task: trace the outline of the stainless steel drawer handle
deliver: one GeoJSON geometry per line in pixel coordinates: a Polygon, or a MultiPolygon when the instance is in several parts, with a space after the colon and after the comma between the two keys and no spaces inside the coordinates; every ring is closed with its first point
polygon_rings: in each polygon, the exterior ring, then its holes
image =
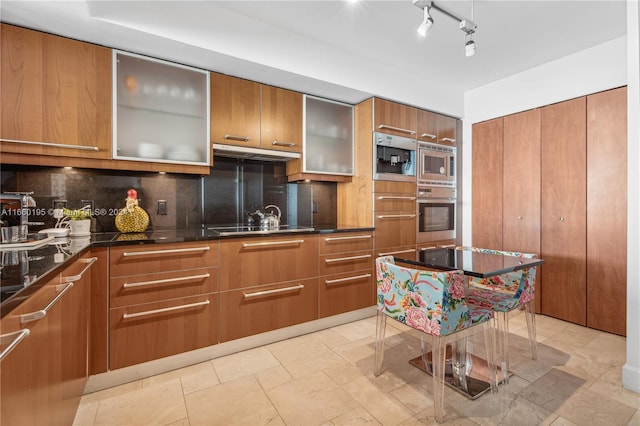
{"type": "Polygon", "coordinates": [[[457,246],[454,244],[446,244],[448,245],[443,245],[439,248],[453,248],[457,246]]]}
{"type": "Polygon", "coordinates": [[[436,139],[436,135],[433,134],[423,133],[422,132],[421,137],[425,138],[423,137],[426,137],[432,139],[436,139]]]}
{"type": "Polygon", "coordinates": [[[381,200],[407,200],[412,201],[416,200],[416,197],[414,196],[380,196],[376,199],[381,200]]]}
{"type": "Polygon", "coordinates": [[[209,273],[206,274],[189,276],[157,280],[153,280],[140,282],[130,283],[124,283],[122,288],[132,288],[148,286],[162,284],[173,283],[183,281],[197,280],[211,277],[209,273]]]}
{"type": "Polygon", "coordinates": [[[423,247],[418,250],[423,251],[435,249],[438,247],[435,246],[431,246],[427,247],[423,247]]]}
{"type": "Polygon", "coordinates": [[[351,281],[358,280],[366,278],[369,278],[373,275],[369,274],[365,274],[361,275],[343,278],[330,280],[325,280],[325,283],[329,285],[339,283],[351,281]]]}
{"type": "Polygon", "coordinates": [[[74,284],[70,282],[71,283],[61,284],[56,286],[56,291],[58,291],[58,294],[41,310],[25,314],[19,316],[20,323],[22,324],[35,321],[44,318],[49,310],[64,296],[64,294],[72,288],[74,284]]]}
{"type": "Polygon", "coordinates": [[[248,142],[249,140],[249,138],[244,136],[238,136],[226,134],[224,137],[225,140],[230,140],[248,142]]]}
{"type": "Polygon", "coordinates": [[[397,215],[378,215],[377,218],[379,219],[398,218],[415,218],[416,216],[416,214],[401,214],[397,215]]]}
{"type": "Polygon", "coordinates": [[[378,253],[378,257],[405,253],[415,253],[415,250],[411,249],[406,250],[396,251],[382,253],[378,253]]]}
{"type": "Polygon", "coordinates": [[[441,141],[453,143],[457,142],[456,141],[456,139],[450,138],[444,137],[446,138],[442,138],[441,141]]]}
{"type": "Polygon", "coordinates": [[[123,257],[143,256],[152,255],[157,255],[179,253],[186,253],[193,252],[206,251],[210,250],[210,246],[200,247],[179,249],[175,249],[159,250],[151,251],[129,252],[124,252],[123,257]]]}
{"type": "Polygon", "coordinates": [[[94,262],[95,262],[99,259],[96,257],[91,257],[93,258],[89,258],[79,259],[78,262],[85,263],[87,264],[79,274],[71,276],[66,277],[62,277],[61,281],[64,283],[70,283],[75,282],[81,279],[85,272],[89,269],[90,269],[94,262]]]}
{"type": "Polygon", "coordinates": [[[346,257],[341,258],[325,259],[325,263],[330,263],[346,261],[370,258],[373,256],[370,254],[365,254],[367,255],[362,255],[346,257]]]}
{"type": "Polygon", "coordinates": [[[248,293],[243,293],[245,299],[263,296],[292,291],[303,289],[305,285],[299,284],[294,286],[277,289],[260,291],[256,292],[248,293]]]}
{"type": "Polygon", "coordinates": [[[359,239],[368,239],[372,238],[372,237],[371,233],[367,235],[351,236],[345,237],[329,237],[325,238],[325,242],[338,241],[354,240],[359,239]]]}
{"type": "Polygon", "coordinates": [[[397,131],[405,133],[412,135],[416,135],[416,131],[411,130],[387,125],[383,124],[382,124],[377,127],[380,129],[385,129],[397,131]]]}
{"type": "Polygon", "coordinates": [[[0,139],[0,141],[5,142],[21,144],[52,147],[67,149],[85,150],[88,151],[98,152],[100,151],[99,147],[95,146],[81,146],[65,144],[61,144],[45,142],[30,141],[22,140],[0,139]]]}
{"type": "Polygon", "coordinates": [[[270,242],[250,243],[243,243],[243,248],[263,247],[268,246],[279,245],[283,245],[300,244],[304,243],[304,240],[300,239],[298,240],[275,241],[270,242]]]}
{"type": "Polygon", "coordinates": [[[22,329],[15,332],[5,334],[0,336],[0,341],[3,342],[9,338],[13,338],[12,340],[2,352],[0,352],[0,362],[23,340],[30,334],[30,329],[22,329]]]}
{"type": "Polygon", "coordinates": [[[295,147],[295,143],[280,141],[274,140],[272,143],[272,145],[277,146],[295,147]]]}
{"type": "Polygon", "coordinates": [[[122,316],[123,319],[127,319],[145,316],[174,311],[177,310],[186,309],[195,307],[204,306],[210,304],[210,300],[205,300],[205,301],[188,304],[171,307],[135,313],[130,314],[126,313],[122,316]]]}

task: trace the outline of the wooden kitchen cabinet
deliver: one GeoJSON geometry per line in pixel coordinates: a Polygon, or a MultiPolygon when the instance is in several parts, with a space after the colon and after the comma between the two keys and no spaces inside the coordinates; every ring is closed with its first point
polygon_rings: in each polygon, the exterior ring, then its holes
{"type": "Polygon", "coordinates": [[[587,220],[586,224],[587,236],[586,246],[587,266],[587,326],[625,336],[626,324],[626,310],[627,276],[626,272],[627,246],[626,230],[627,218],[627,204],[626,200],[627,186],[627,142],[626,87],[616,89],[587,96],[587,220]]]}
{"type": "Polygon", "coordinates": [[[0,137],[2,141],[0,146],[3,153],[35,154],[39,155],[107,159],[111,158],[111,49],[10,25],[1,24],[1,69],[0,76],[2,96],[0,103],[1,116],[0,137]]]}
{"type": "Polygon", "coordinates": [[[373,233],[368,231],[363,233],[333,234],[319,237],[319,261],[318,304],[318,314],[320,318],[331,316],[375,305],[375,284],[373,248],[373,233]]]}
{"type": "Polygon", "coordinates": [[[544,314],[586,326],[586,238],[586,178],[587,174],[586,149],[586,98],[582,97],[542,108],[541,148],[541,256],[546,262],[541,268],[541,309],[544,314]]]}
{"type": "Polygon", "coordinates": [[[109,369],[116,369],[212,345],[218,344],[218,302],[219,250],[217,241],[195,241],[197,242],[153,245],[131,245],[110,247],[109,369]]]}
{"type": "Polygon", "coordinates": [[[447,145],[456,146],[457,134],[457,126],[458,120],[454,118],[438,114],[430,111],[417,109],[417,139],[422,141],[447,145]]]}
{"type": "Polygon", "coordinates": [[[220,291],[232,290],[261,285],[317,277],[317,268],[318,249],[317,236],[308,234],[291,234],[284,236],[248,237],[220,241],[220,262],[222,266],[220,273],[220,291]]]}
{"type": "Polygon", "coordinates": [[[390,254],[413,259],[415,257],[416,235],[416,186],[412,183],[383,181],[374,181],[374,199],[375,253],[376,257],[390,254]]]}
{"type": "Polygon", "coordinates": [[[211,93],[211,119],[210,130],[212,143],[294,152],[302,152],[302,122],[303,118],[301,93],[217,73],[210,73],[211,93]]]}
{"type": "Polygon", "coordinates": [[[28,333],[1,362],[2,373],[0,377],[2,392],[0,396],[0,418],[2,425],[41,424],[63,425],[72,423],[88,376],[88,312],[90,288],[90,281],[88,272],[95,260],[89,256],[85,256],[54,277],[27,300],[3,318],[1,324],[3,334],[2,349],[17,336],[11,334],[23,332],[28,333]]]}
{"type": "Polygon", "coordinates": [[[379,98],[374,98],[373,107],[374,116],[373,121],[373,131],[380,132],[408,137],[415,137],[417,133],[417,108],[379,98]]]}

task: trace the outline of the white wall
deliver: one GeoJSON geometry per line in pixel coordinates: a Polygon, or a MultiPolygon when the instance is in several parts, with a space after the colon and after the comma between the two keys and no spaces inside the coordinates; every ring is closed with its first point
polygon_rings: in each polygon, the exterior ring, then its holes
{"type": "Polygon", "coordinates": [[[640,150],[638,143],[640,139],[640,10],[637,1],[628,1],[627,6],[628,62],[628,163],[628,219],[627,229],[628,250],[627,263],[628,267],[627,278],[627,361],[623,369],[623,386],[640,394],[640,309],[640,263],[636,260],[640,258],[640,203],[640,150]]]}
{"type": "Polygon", "coordinates": [[[629,204],[628,243],[627,338],[627,362],[623,370],[623,383],[626,388],[640,393],[640,312],[637,308],[640,304],[640,265],[637,261],[640,256],[640,225],[638,221],[640,210],[638,199],[640,192],[640,172],[637,166],[640,162],[640,150],[637,143],[639,137],[637,119],[640,115],[638,92],[638,2],[628,2],[628,30],[632,35],[628,43],[627,37],[622,37],[464,93],[465,111],[463,121],[463,185],[465,189],[462,200],[463,229],[462,244],[472,245],[471,213],[471,180],[472,124],[494,118],[629,84],[629,122],[634,121],[633,125],[629,124],[628,142],[629,150],[629,173],[628,200],[629,204]],[[635,43],[635,54],[630,53],[635,43]],[[635,82],[628,81],[628,74],[635,82]],[[630,19],[629,14],[636,18],[630,19]]]}

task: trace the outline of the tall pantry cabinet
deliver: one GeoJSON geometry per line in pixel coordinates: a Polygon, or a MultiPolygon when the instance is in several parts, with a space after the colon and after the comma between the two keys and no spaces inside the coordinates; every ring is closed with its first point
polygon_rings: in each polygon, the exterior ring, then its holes
{"type": "Polygon", "coordinates": [[[473,245],[537,253],[546,261],[540,268],[536,284],[536,309],[543,314],[617,334],[625,334],[626,318],[626,87],[615,89],[479,123],[473,125],[473,194],[472,209],[473,245]]]}

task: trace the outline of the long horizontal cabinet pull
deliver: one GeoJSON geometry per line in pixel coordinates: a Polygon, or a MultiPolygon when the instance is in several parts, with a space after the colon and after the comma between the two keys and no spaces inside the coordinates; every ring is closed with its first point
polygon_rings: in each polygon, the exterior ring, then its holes
{"type": "Polygon", "coordinates": [[[415,218],[416,216],[416,214],[398,214],[394,215],[378,215],[377,217],[378,219],[397,218],[415,218]]]}
{"type": "Polygon", "coordinates": [[[299,285],[277,289],[260,291],[249,293],[243,293],[245,299],[280,293],[298,290],[304,288],[304,285],[298,284],[299,285]]]}
{"type": "Polygon", "coordinates": [[[441,248],[454,248],[457,246],[454,244],[446,244],[448,245],[443,245],[439,247],[441,248]]]}
{"type": "Polygon", "coordinates": [[[30,334],[30,330],[25,328],[14,332],[5,334],[0,336],[0,341],[4,341],[8,338],[13,338],[11,342],[0,352],[0,362],[23,340],[30,334]]]}
{"type": "Polygon", "coordinates": [[[398,254],[407,253],[415,253],[415,250],[411,249],[407,249],[409,250],[391,251],[393,252],[378,253],[378,256],[386,256],[398,254]]]}
{"type": "Polygon", "coordinates": [[[226,134],[224,137],[225,140],[230,140],[248,142],[249,140],[249,138],[244,136],[239,136],[226,134]]]}
{"type": "Polygon", "coordinates": [[[363,274],[361,275],[343,278],[330,280],[325,280],[325,283],[330,285],[331,284],[341,283],[344,282],[358,280],[365,278],[370,278],[371,274],[366,273],[368,274],[363,274]]]}
{"type": "Polygon", "coordinates": [[[172,278],[166,279],[145,281],[132,283],[124,283],[122,288],[132,288],[148,286],[154,285],[171,283],[209,278],[210,274],[206,273],[206,274],[197,275],[182,277],[172,278]]]}
{"type": "Polygon", "coordinates": [[[368,239],[372,238],[372,234],[369,234],[365,235],[354,236],[340,237],[329,237],[325,238],[325,242],[338,241],[354,240],[359,239],[368,239]]]}
{"type": "Polygon", "coordinates": [[[272,145],[277,146],[295,147],[295,143],[280,141],[274,140],[272,143],[272,145]]]}
{"type": "Polygon", "coordinates": [[[376,198],[379,200],[407,200],[412,201],[416,200],[416,197],[414,196],[380,196],[376,198]]]}
{"type": "Polygon", "coordinates": [[[450,138],[443,138],[440,140],[446,142],[455,143],[456,141],[456,139],[450,138]]]}
{"type": "Polygon", "coordinates": [[[130,314],[126,313],[122,316],[123,319],[127,319],[145,316],[153,315],[155,314],[169,312],[177,310],[186,309],[195,307],[204,306],[210,304],[210,300],[205,300],[205,301],[188,304],[171,307],[158,309],[147,311],[139,312],[130,314]]]}
{"type": "Polygon", "coordinates": [[[377,127],[380,129],[384,129],[397,131],[409,134],[411,135],[415,135],[417,132],[412,130],[401,128],[396,127],[383,124],[382,124],[377,127]]]}
{"type": "Polygon", "coordinates": [[[140,256],[153,255],[169,254],[178,253],[186,253],[191,252],[206,251],[210,250],[210,246],[204,246],[202,247],[189,248],[179,249],[175,249],[157,250],[151,251],[129,252],[124,252],[122,256],[126,257],[140,256]]]}
{"type": "Polygon", "coordinates": [[[339,258],[325,259],[325,263],[341,262],[343,261],[356,260],[360,259],[371,258],[372,256],[371,254],[367,254],[365,255],[360,255],[347,257],[339,258]]]}
{"type": "Polygon", "coordinates": [[[67,149],[85,150],[88,151],[98,152],[100,151],[99,147],[95,146],[81,146],[66,144],[62,144],[46,142],[29,141],[23,140],[4,139],[0,139],[0,141],[5,142],[21,144],[51,147],[67,149]]]}
{"type": "Polygon", "coordinates": [[[64,295],[68,291],[75,285],[71,282],[67,283],[56,286],[56,289],[59,293],[41,310],[25,314],[19,316],[20,323],[22,324],[35,321],[44,318],[48,312],[64,295]]]}
{"type": "Polygon", "coordinates": [[[438,247],[436,246],[430,246],[426,247],[422,247],[418,249],[421,251],[423,251],[435,249],[438,247]]]}
{"type": "Polygon", "coordinates": [[[300,244],[304,243],[304,239],[301,239],[297,240],[275,241],[268,242],[252,243],[243,243],[243,247],[246,248],[259,247],[263,247],[275,245],[283,245],[300,244]]]}
{"type": "Polygon", "coordinates": [[[423,133],[422,132],[421,137],[425,138],[423,137],[426,137],[432,139],[436,139],[436,135],[433,134],[423,133]]]}
{"type": "Polygon", "coordinates": [[[86,271],[91,268],[91,267],[98,259],[97,257],[93,257],[91,258],[79,259],[79,262],[87,264],[79,274],[71,276],[66,277],[62,277],[62,282],[65,283],[72,283],[77,281],[80,280],[86,271]]]}

